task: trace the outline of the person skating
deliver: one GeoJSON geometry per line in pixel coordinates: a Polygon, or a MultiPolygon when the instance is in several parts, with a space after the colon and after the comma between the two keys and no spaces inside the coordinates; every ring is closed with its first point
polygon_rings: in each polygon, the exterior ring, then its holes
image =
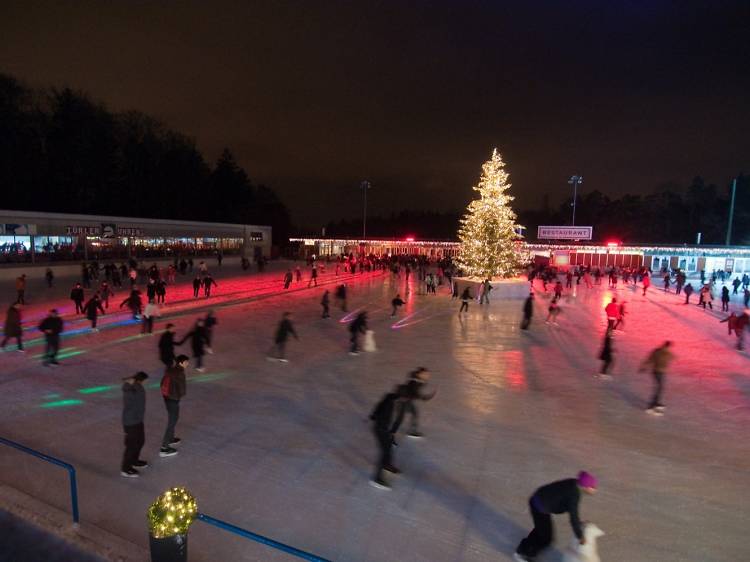
{"type": "Polygon", "coordinates": [[[310,288],[312,284],[317,287],[318,270],[316,265],[313,265],[311,269],[311,275],[308,284],[308,288],[310,288]]]}
{"type": "Polygon", "coordinates": [[[523,312],[523,318],[520,326],[522,330],[526,330],[529,328],[531,320],[533,315],[533,311],[534,293],[530,292],[524,303],[523,312]]]}
{"type": "Polygon", "coordinates": [[[84,314],[84,290],[81,283],[76,283],[72,290],[71,289],[70,298],[75,304],[76,309],[75,312],[77,314],[84,314]]]}
{"type": "Polygon", "coordinates": [[[202,283],[201,279],[199,275],[196,275],[192,282],[193,290],[193,297],[198,299],[200,290],[202,283]]]}
{"type": "Polygon", "coordinates": [[[626,301],[624,301],[619,304],[619,308],[617,320],[614,325],[614,329],[622,331],[620,328],[621,325],[624,326],[624,318],[627,313],[625,305],[626,305],[626,301]]]}
{"type": "Polygon", "coordinates": [[[581,471],[576,478],[571,478],[558,481],[543,486],[536,490],[529,500],[529,508],[535,528],[520,542],[514,555],[515,560],[521,562],[532,562],[538,554],[552,543],[554,527],[551,515],[568,513],[572,529],[580,544],[585,544],[579,512],[581,493],[594,494],[597,489],[597,479],[587,472],[581,471]]]}
{"type": "Polygon", "coordinates": [[[322,316],[325,319],[330,317],[329,310],[329,305],[330,301],[329,290],[325,290],[322,297],[321,301],[321,305],[323,309],[322,316]]]}
{"type": "Polygon", "coordinates": [[[284,277],[284,289],[288,289],[290,286],[293,280],[293,275],[291,269],[289,269],[286,273],[284,277]]]}
{"type": "Polygon", "coordinates": [[[203,318],[199,318],[196,322],[192,330],[185,335],[176,345],[181,345],[190,338],[191,342],[191,348],[193,356],[196,362],[196,371],[200,372],[204,372],[203,362],[203,358],[206,353],[207,337],[205,325],[205,321],[203,318]]]}
{"type": "Polygon", "coordinates": [[[666,273],[663,278],[664,289],[664,293],[669,292],[669,288],[671,283],[671,278],[669,274],[670,273],[666,273]]]}
{"type": "Polygon", "coordinates": [[[732,282],[733,289],[732,294],[738,294],[738,290],[741,284],[739,277],[735,277],[735,278],[732,282]]]}
{"type": "Polygon", "coordinates": [[[16,339],[18,352],[24,352],[23,343],[22,316],[18,303],[12,303],[8,309],[3,327],[4,337],[2,343],[0,344],[0,348],[4,349],[9,339],[13,338],[16,339]]]}
{"type": "Polygon", "coordinates": [[[45,350],[44,354],[43,365],[59,365],[57,359],[57,355],[60,345],[60,336],[64,328],[62,319],[60,318],[56,309],[52,309],[44,320],[39,324],[38,328],[40,332],[44,333],[45,337],[45,350]]]}
{"type": "Polygon", "coordinates": [[[557,318],[561,311],[561,309],[558,303],[559,297],[555,296],[551,301],[548,310],[548,315],[545,322],[547,324],[551,323],[554,325],[558,325],[557,318]]]}
{"type": "Polygon", "coordinates": [[[459,314],[463,313],[464,311],[468,311],[469,305],[469,301],[473,298],[470,291],[470,287],[466,287],[463,291],[460,298],[461,298],[462,303],[460,307],[459,314]]]}
{"type": "Polygon", "coordinates": [[[92,332],[98,332],[97,323],[99,313],[105,314],[105,311],[103,307],[98,293],[95,293],[89,300],[84,307],[84,311],[88,320],[91,322],[91,328],[92,332]]]}
{"type": "Polygon", "coordinates": [[[156,280],[156,299],[158,304],[165,304],[166,290],[167,282],[163,279],[156,280]]]}
{"type": "Polygon", "coordinates": [[[217,284],[213,278],[210,273],[206,273],[203,279],[204,295],[208,299],[211,295],[211,287],[213,286],[217,287],[217,284]]]}
{"type": "Polygon", "coordinates": [[[301,270],[299,266],[295,267],[296,282],[300,282],[302,279],[302,274],[301,270]]]}
{"type": "MultiPolygon", "coordinates": [[[[402,408],[399,415],[402,417],[410,413],[410,428],[406,434],[411,437],[418,438],[424,437],[419,428],[419,414],[415,402],[416,400],[429,401],[437,394],[436,390],[430,393],[424,393],[424,388],[429,381],[431,374],[427,368],[420,367],[409,374],[409,378],[403,386],[406,397],[406,401],[402,402],[402,408]]],[[[403,421],[399,418],[399,424],[403,421]]]]}
{"type": "Polygon", "coordinates": [[[45,272],[45,279],[48,286],[48,288],[52,288],[54,279],[54,274],[52,269],[48,267],[45,272]]]}
{"type": "Polygon", "coordinates": [[[617,304],[617,298],[612,298],[611,302],[607,304],[605,308],[605,312],[607,319],[607,331],[614,329],[619,317],[619,307],[617,304]]]}
{"type": "Polygon", "coordinates": [[[156,280],[152,278],[148,282],[146,287],[147,301],[149,303],[155,302],[156,294],[156,280]]]}
{"type": "Polygon", "coordinates": [[[665,371],[675,356],[670,352],[671,341],[665,341],[662,345],[653,350],[640,366],[639,372],[643,372],[650,367],[654,382],[654,392],[647,408],[646,412],[653,415],[663,415],[665,407],[661,400],[663,392],[665,371]]]}
{"type": "Polygon", "coordinates": [[[161,316],[161,312],[157,303],[152,301],[147,303],[143,311],[142,320],[142,334],[153,334],[153,326],[155,318],[161,316]]]}
{"type": "Polygon", "coordinates": [[[214,335],[213,331],[214,327],[218,324],[218,320],[213,310],[209,310],[204,320],[205,331],[206,337],[206,350],[208,354],[213,354],[212,344],[214,335]]]}
{"type": "Polygon", "coordinates": [[[350,336],[350,355],[358,355],[359,351],[359,336],[367,331],[367,313],[363,311],[358,314],[349,326],[350,336]]]}
{"type": "Polygon", "coordinates": [[[179,419],[180,401],[186,394],[186,381],[185,370],[189,362],[189,357],[185,355],[180,355],[176,357],[174,365],[166,369],[160,385],[167,413],[168,421],[162,441],[159,456],[164,457],[177,455],[177,450],[173,448],[180,443],[181,439],[175,436],[176,425],[179,419]]]}
{"type": "Polygon", "coordinates": [[[700,289],[699,296],[699,301],[698,306],[702,306],[705,311],[707,305],[712,310],[714,309],[712,304],[713,298],[713,294],[711,290],[711,285],[707,284],[700,289]]]}
{"type": "Polygon", "coordinates": [[[490,293],[493,288],[490,282],[490,278],[486,278],[484,282],[481,284],[481,288],[480,305],[485,303],[490,304],[490,298],[489,300],[490,293]]]}
{"type": "Polygon", "coordinates": [[[397,312],[397,309],[405,304],[405,303],[406,302],[401,299],[400,294],[397,294],[395,298],[391,300],[392,308],[392,312],[391,317],[395,316],[397,312]]]}
{"type": "Polygon", "coordinates": [[[554,291],[554,298],[555,300],[559,300],[562,296],[563,291],[563,287],[562,283],[558,280],[555,284],[554,291]]]}
{"type": "Polygon", "coordinates": [[[108,309],[109,303],[109,298],[115,294],[110,287],[109,283],[107,281],[103,281],[100,285],[99,293],[101,301],[105,309],[108,309]]]}
{"type": "Polygon", "coordinates": [[[723,285],[722,290],[721,298],[722,306],[722,312],[729,312],[729,307],[730,297],[729,288],[723,285]]]}
{"type": "Polygon", "coordinates": [[[294,336],[298,341],[299,339],[291,321],[291,312],[284,312],[282,318],[277,328],[274,338],[274,344],[269,354],[269,359],[274,359],[283,362],[288,362],[285,356],[286,343],[290,335],[294,336]]]}
{"type": "Polygon", "coordinates": [[[345,284],[342,284],[337,287],[336,291],[335,296],[340,305],[342,311],[347,313],[347,288],[345,284]]]}
{"type": "Polygon", "coordinates": [[[17,298],[15,303],[25,305],[25,292],[27,283],[26,280],[26,275],[22,273],[16,280],[16,285],[17,298]]]}
{"type": "Polygon", "coordinates": [[[691,283],[687,283],[684,288],[684,293],[686,297],[684,304],[686,305],[690,303],[689,302],[690,298],[694,291],[694,289],[691,283]]]}
{"type": "Polygon", "coordinates": [[[405,386],[398,386],[395,392],[387,393],[376,405],[369,417],[373,424],[372,428],[379,450],[379,455],[374,475],[370,483],[377,488],[387,490],[391,488],[384,475],[384,470],[396,474],[401,472],[392,463],[392,451],[394,443],[394,436],[398,429],[403,416],[399,415],[401,408],[407,399],[405,386]]]}
{"type": "Polygon", "coordinates": [[[648,274],[644,274],[642,283],[643,285],[643,289],[642,296],[646,296],[647,291],[650,286],[651,283],[650,278],[648,274]]]}
{"type": "Polygon", "coordinates": [[[175,332],[173,323],[168,323],[165,328],[165,330],[160,337],[158,344],[159,354],[160,361],[168,368],[174,364],[175,356],[174,348],[176,344],[175,339],[175,332]]]}
{"type": "Polygon", "coordinates": [[[142,382],[149,378],[146,373],[141,371],[129,377],[124,378],[122,387],[123,397],[123,404],[122,421],[124,432],[124,443],[125,449],[121,464],[121,473],[123,477],[135,478],[139,476],[138,468],[148,468],[148,463],[140,458],[140,454],[145,441],[144,421],[146,398],[146,394],[142,382]]]}
{"type": "Polygon", "coordinates": [[[135,287],[133,287],[128,297],[122,301],[119,308],[123,308],[126,304],[130,310],[132,314],[133,319],[138,320],[141,313],[141,292],[135,287]]]}
{"type": "Polygon", "coordinates": [[[614,358],[613,355],[613,345],[612,330],[608,328],[605,333],[602,349],[599,355],[599,359],[603,362],[598,377],[605,379],[610,379],[611,377],[609,370],[612,364],[614,358]]]}

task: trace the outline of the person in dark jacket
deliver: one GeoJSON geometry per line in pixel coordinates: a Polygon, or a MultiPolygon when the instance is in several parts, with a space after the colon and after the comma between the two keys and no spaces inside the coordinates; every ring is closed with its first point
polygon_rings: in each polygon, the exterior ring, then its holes
{"type": "Polygon", "coordinates": [[[174,348],[176,344],[175,339],[175,335],[174,324],[168,323],[165,328],[165,330],[160,337],[158,344],[159,354],[160,361],[168,368],[174,364],[175,356],[174,348]]]}
{"type": "Polygon", "coordinates": [[[196,361],[196,371],[201,372],[205,370],[203,367],[203,356],[206,354],[207,336],[205,324],[205,320],[201,318],[197,320],[195,325],[191,331],[184,336],[176,345],[181,345],[190,338],[191,342],[191,347],[193,356],[196,361]]]}
{"type": "Polygon", "coordinates": [[[387,394],[376,405],[369,417],[373,422],[373,432],[380,451],[374,475],[370,483],[374,486],[381,489],[387,489],[391,488],[384,475],[384,470],[396,474],[401,472],[392,464],[392,450],[394,443],[394,436],[398,429],[402,418],[399,414],[402,406],[407,400],[406,390],[404,386],[398,386],[395,391],[387,394]]]}
{"type": "Polygon", "coordinates": [[[194,299],[199,297],[199,292],[202,285],[202,283],[201,279],[199,275],[196,275],[192,282],[194,299]]]}
{"type": "Polygon", "coordinates": [[[359,335],[365,333],[367,329],[367,313],[362,310],[356,317],[349,327],[350,333],[350,355],[356,355],[359,353],[359,335]]]}
{"type": "Polygon", "coordinates": [[[284,289],[288,289],[290,286],[293,280],[293,275],[291,269],[290,269],[285,273],[284,278],[284,289]]]}
{"type": "Polygon", "coordinates": [[[103,281],[100,285],[99,295],[105,309],[108,309],[109,303],[109,298],[115,295],[107,281],[103,281]]]}
{"type": "Polygon", "coordinates": [[[204,320],[205,331],[206,337],[206,350],[208,354],[213,354],[212,346],[213,336],[213,329],[218,323],[218,321],[213,310],[209,310],[204,320]]]}
{"type": "Polygon", "coordinates": [[[694,289],[691,283],[687,283],[684,288],[684,293],[686,297],[684,304],[686,305],[690,303],[689,302],[690,298],[694,291],[694,289]]]}
{"type": "Polygon", "coordinates": [[[156,293],[157,289],[156,280],[152,278],[148,282],[146,288],[147,297],[147,301],[150,303],[155,301],[156,293]]]}
{"type": "Polygon", "coordinates": [[[166,289],[167,283],[164,279],[160,279],[156,281],[156,296],[158,304],[165,304],[166,289]]]}
{"type": "Polygon", "coordinates": [[[45,366],[52,365],[59,365],[56,357],[59,350],[60,340],[60,335],[63,331],[63,322],[56,309],[52,309],[44,320],[39,324],[38,328],[40,332],[44,333],[46,344],[43,363],[45,366]]]}
{"type": "Polygon", "coordinates": [[[470,291],[470,287],[466,287],[463,291],[460,298],[461,298],[462,303],[460,308],[459,313],[460,314],[465,311],[469,312],[468,311],[469,305],[469,301],[473,298],[470,291]]]}
{"type": "Polygon", "coordinates": [[[17,343],[17,351],[22,352],[24,351],[22,338],[23,336],[21,312],[17,303],[15,303],[10,305],[6,314],[5,322],[3,327],[4,337],[0,347],[4,349],[7,343],[10,338],[15,338],[17,343]]]}
{"type": "Polygon", "coordinates": [[[84,307],[84,311],[91,324],[91,328],[93,332],[98,332],[97,323],[99,313],[104,314],[106,313],[102,305],[98,291],[89,300],[84,307]]]}
{"type": "MultiPolygon", "coordinates": [[[[409,437],[420,438],[424,436],[419,430],[419,415],[415,403],[416,400],[429,401],[435,396],[436,392],[428,393],[424,393],[424,389],[430,378],[431,374],[426,367],[420,367],[410,373],[407,381],[403,386],[406,396],[406,401],[403,402],[401,411],[399,415],[402,419],[408,412],[411,416],[410,428],[407,434],[409,437]]],[[[399,426],[402,420],[399,419],[399,426]]]]}
{"type": "Polygon", "coordinates": [[[729,288],[723,285],[721,293],[722,311],[727,312],[729,311],[729,307],[730,297],[729,288]]]}
{"type": "Polygon", "coordinates": [[[532,291],[527,298],[524,303],[523,312],[523,318],[520,326],[522,330],[526,330],[529,328],[530,324],[533,314],[533,308],[534,294],[532,291]]]}
{"type": "Polygon", "coordinates": [[[534,528],[528,536],[521,541],[513,558],[518,561],[532,561],[543,550],[551,544],[553,537],[553,527],[551,514],[557,514],[568,513],[573,531],[581,544],[585,544],[579,513],[579,505],[582,491],[589,494],[595,494],[597,487],[596,477],[582,470],[577,477],[554,482],[541,487],[529,498],[529,506],[534,524],[534,528]]]}
{"type": "Polygon", "coordinates": [[[297,340],[299,339],[291,321],[291,312],[284,312],[281,320],[277,328],[274,340],[274,345],[269,354],[269,359],[275,359],[282,362],[289,362],[285,357],[285,349],[286,343],[290,335],[293,335],[297,340]]]}
{"type": "Polygon", "coordinates": [[[121,473],[123,477],[135,478],[139,476],[138,468],[148,467],[148,463],[140,459],[140,453],[145,442],[144,419],[146,399],[145,391],[142,384],[144,380],[148,379],[148,375],[144,372],[139,372],[132,376],[124,378],[122,387],[123,395],[123,405],[122,422],[125,435],[124,445],[125,449],[121,465],[121,473]]]}
{"type": "Polygon", "coordinates": [[[175,430],[177,422],[179,418],[180,400],[186,395],[186,381],[185,370],[189,363],[189,357],[185,355],[180,355],[176,357],[174,365],[166,369],[161,381],[161,391],[167,412],[168,420],[160,450],[160,457],[167,457],[177,455],[177,450],[173,448],[182,441],[180,438],[175,436],[175,430]]]}
{"type": "Polygon", "coordinates": [[[608,379],[612,377],[608,373],[613,361],[612,331],[609,327],[606,331],[601,352],[600,353],[599,358],[603,363],[598,377],[608,379]]]}
{"type": "Polygon", "coordinates": [[[70,299],[75,302],[76,310],[76,314],[84,314],[84,290],[81,283],[76,283],[70,294],[70,299]]]}
{"type": "Polygon", "coordinates": [[[343,312],[347,312],[347,289],[346,284],[342,284],[337,287],[335,295],[336,299],[340,302],[341,309],[343,312]]]}
{"type": "Polygon", "coordinates": [[[395,298],[391,301],[392,307],[392,312],[391,317],[395,316],[397,312],[397,309],[405,304],[405,303],[406,302],[401,299],[400,294],[397,294],[395,298]]]}
{"type": "Polygon", "coordinates": [[[330,298],[329,294],[329,290],[325,290],[325,291],[321,300],[321,305],[323,308],[322,318],[330,318],[329,308],[330,298]]]}
{"type": "Polygon", "coordinates": [[[311,275],[308,284],[308,288],[310,288],[311,284],[313,284],[317,287],[318,270],[316,265],[313,265],[311,269],[311,275]]]}
{"type": "Polygon", "coordinates": [[[213,278],[210,273],[206,273],[203,279],[204,295],[207,299],[211,296],[211,286],[218,286],[213,278]]]}
{"type": "Polygon", "coordinates": [[[119,308],[123,308],[126,304],[130,310],[134,319],[138,319],[141,312],[141,308],[142,304],[141,299],[141,292],[135,287],[133,287],[128,297],[121,302],[119,308]]]}

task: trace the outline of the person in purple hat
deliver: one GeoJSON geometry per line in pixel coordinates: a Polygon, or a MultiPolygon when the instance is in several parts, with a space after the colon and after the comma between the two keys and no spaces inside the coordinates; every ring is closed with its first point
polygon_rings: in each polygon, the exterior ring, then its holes
{"type": "Polygon", "coordinates": [[[528,561],[533,561],[537,555],[551,544],[553,537],[553,527],[551,514],[557,514],[568,513],[573,531],[581,544],[586,544],[578,511],[582,491],[589,494],[595,494],[597,487],[597,479],[590,473],[581,470],[576,478],[571,478],[558,481],[543,486],[536,490],[529,500],[530,510],[534,524],[533,530],[521,541],[514,554],[514,559],[519,562],[528,561]]]}

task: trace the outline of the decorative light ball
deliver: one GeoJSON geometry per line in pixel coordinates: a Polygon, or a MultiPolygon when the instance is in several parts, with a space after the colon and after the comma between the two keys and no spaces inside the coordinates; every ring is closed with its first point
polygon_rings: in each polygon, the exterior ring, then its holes
{"type": "Polygon", "coordinates": [[[197,502],[187,489],[180,487],[174,487],[160,495],[149,508],[147,514],[151,536],[158,538],[164,538],[180,534],[186,534],[197,513],[197,502]]]}

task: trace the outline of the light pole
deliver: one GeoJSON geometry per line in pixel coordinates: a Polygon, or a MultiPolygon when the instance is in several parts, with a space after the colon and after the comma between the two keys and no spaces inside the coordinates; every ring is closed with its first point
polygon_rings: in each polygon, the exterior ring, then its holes
{"type": "Polygon", "coordinates": [[[366,227],[367,205],[367,192],[371,187],[370,181],[364,180],[360,183],[360,187],[363,191],[363,239],[366,239],[366,227]]]}
{"type": "Polygon", "coordinates": [[[735,178],[732,183],[732,191],[727,230],[726,237],[726,244],[728,247],[731,243],[732,230],[733,222],[733,218],[735,203],[736,187],[737,183],[737,179],[735,178]]]}
{"type": "Polygon", "coordinates": [[[568,181],[568,183],[573,185],[574,191],[572,206],[573,207],[572,216],[572,226],[575,226],[576,200],[577,202],[577,188],[579,184],[583,182],[583,177],[578,175],[572,175],[568,181]]]}

